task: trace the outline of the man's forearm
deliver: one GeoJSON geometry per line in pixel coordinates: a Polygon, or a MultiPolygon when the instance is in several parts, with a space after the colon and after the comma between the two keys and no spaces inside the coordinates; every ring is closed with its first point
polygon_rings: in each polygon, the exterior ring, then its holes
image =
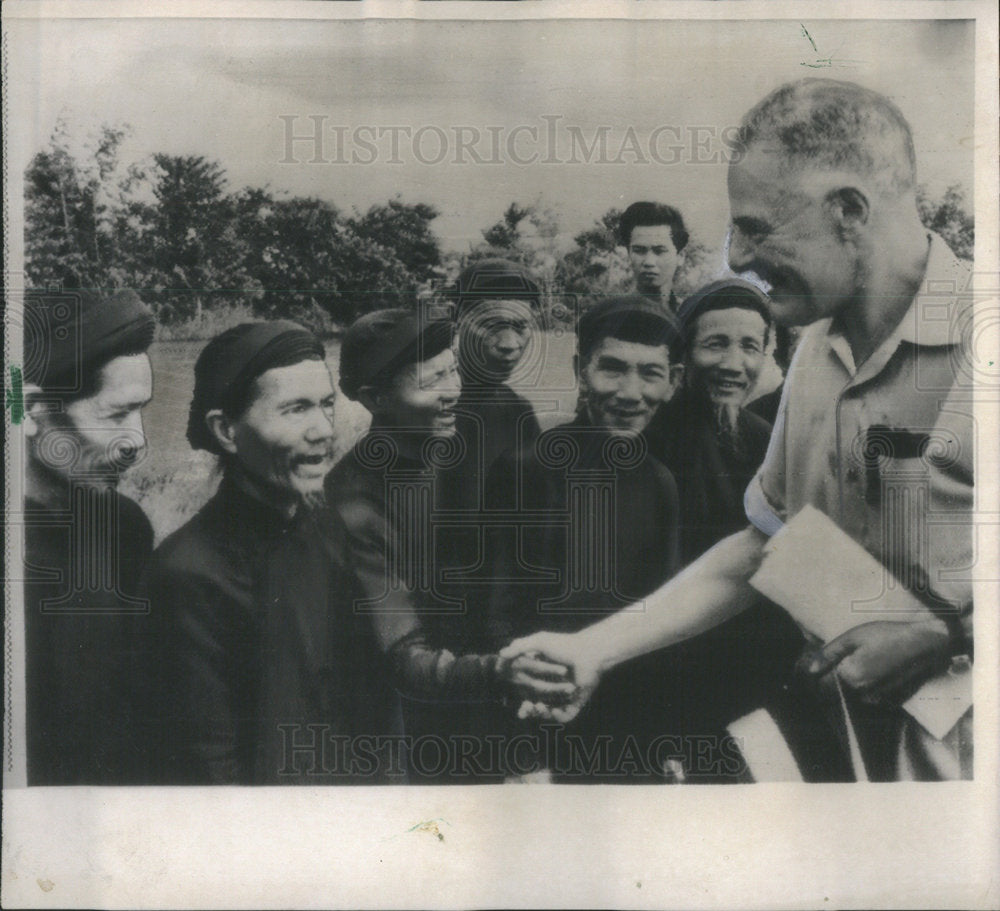
{"type": "Polygon", "coordinates": [[[747,582],[760,566],[766,537],[754,528],[749,527],[720,542],[682,572],[640,602],[584,630],[580,635],[586,638],[590,652],[598,657],[601,669],[606,670],[625,661],[698,635],[752,606],[760,597],[747,582]]]}

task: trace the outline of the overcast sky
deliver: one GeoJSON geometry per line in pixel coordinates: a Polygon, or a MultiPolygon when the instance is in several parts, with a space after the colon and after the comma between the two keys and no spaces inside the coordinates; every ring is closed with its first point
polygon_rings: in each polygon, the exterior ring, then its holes
{"type": "Polygon", "coordinates": [[[345,209],[366,207],[398,194],[406,202],[429,201],[443,213],[434,226],[447,249],[468,249],[511,201],[541,201],[557,211],[567,236],[582,229],[609,208],[647,197],[677,204],[701,240],[716,245],[727,227],[724,135],[756,101],[781,82],[810,75],[856,80],[894,98],[913,126],[921,178],[936,192],[957,180],[972,190],[973,67],[972,26],[963,22],[713,21],[368,22],[160,20],[7,22],[10,72],[23,93],[11,90],[11,116],[18,135],[7,138],[15,164],[44,147],[60,114],[84,131],[105,122],[126,122],[134,128],[126,156],[138,159],[154,152],[203,155],[221,161],[233,187],[269,185],[274,192],[320,196],[345,209]],[[300,134],[322,124],[326,159],[375,158],[371,164],[313,163],[314,145],[300,142],[291,147],[296,163],[285,162],[287,123],[300,134]],[[606,145],[588,153],[578,142],[592,143],[603,127],[606,145]],[[407,138],[423,127],[419,149],[407,138]],[[458,147],[458,127],[469,145],[458,147]],[[338,151],[336,126],[345,142],[338,151]],[[392,127],[399,144],[393,157],[392,127]]]}

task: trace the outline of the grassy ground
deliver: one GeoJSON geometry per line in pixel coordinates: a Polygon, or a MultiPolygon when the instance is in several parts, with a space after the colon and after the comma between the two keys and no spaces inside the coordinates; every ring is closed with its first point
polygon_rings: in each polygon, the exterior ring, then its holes
{"type": "MultiPolygon", "coordinates": [[[[157,542],[184,523],[210,498],[219,480],[213,456],[191,450],[185,437],[187,418],[193,387],[193,365],[205,341],[157,341],[150,352],[154,375],[154,398],[143,414],[148,446],[143,459],[125,475],[121,490],[138,501],[152,522],[157,542]]],[[[511,384],[534,403],[543,428],[563,421],[572,413],[577,398],[572,369],[573,332],[554,331],[535,338],[511,384]]],[[[341,395],[337,401],[335,416],[338,453],[346,452],[370,423],[367,410],[341,395]]],[[[340,344],[333,340],[327,344],[327,361],[337,382],[340,344]]]]}

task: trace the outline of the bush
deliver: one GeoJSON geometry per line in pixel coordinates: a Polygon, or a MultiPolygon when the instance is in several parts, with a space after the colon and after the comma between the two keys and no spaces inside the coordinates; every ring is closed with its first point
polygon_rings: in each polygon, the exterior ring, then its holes
{"type": "Polygon", "coordinates": [[[220,306],[204,309],[199,313],[185,320],[166,324],[158,321],[156,339],[160,341],[205,340],[212,338],[222,332],[239,324],[258,320],[251,307],[244,303],[230,303],[220,306]]]}

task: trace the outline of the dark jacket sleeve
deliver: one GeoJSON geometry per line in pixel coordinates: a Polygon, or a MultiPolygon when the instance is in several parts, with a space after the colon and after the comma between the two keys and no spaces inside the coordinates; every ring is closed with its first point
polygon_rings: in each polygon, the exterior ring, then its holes
{"type": "Polygon", "coordinates": [[[247,748],[241,749],[241,735],[252,722],[256,633],[246,607],[207,575],[179,570],[154,559],[147,577],[147,591],[155,623],[162,632],[164,657],[158,676],[161,700],[163,775],[170,782],[194,784],[224,784],[244,782],[251,773],[247,748]]]}
{"type": "Polygon", "coordinates": [[[369,613],[378,645],[389,657],[397,686],[405,695],[420,699],[459,701],[479,701],[499,697],[500,687],[497,672],[499,661],[496,655],[454,655],[446,649],[436,647],[420,619],[413,592],[392,570],[385,517],[373,502],[360,495],[342,499],[336,504],[345,525],[354,569],[366,600],[358,609],[369,613]]]}
{"type": "Polygon", "coordinates": [[[680,542],[680,528],[679,497],[676,482],[672,473],[665,467],[657,465],[657,469],[662,469],[660,481],[664,499],[663,531],[666,537],[666,554],[669,573],[665,578],[671,577],[679,571],[682,565],[680,542]]]}

